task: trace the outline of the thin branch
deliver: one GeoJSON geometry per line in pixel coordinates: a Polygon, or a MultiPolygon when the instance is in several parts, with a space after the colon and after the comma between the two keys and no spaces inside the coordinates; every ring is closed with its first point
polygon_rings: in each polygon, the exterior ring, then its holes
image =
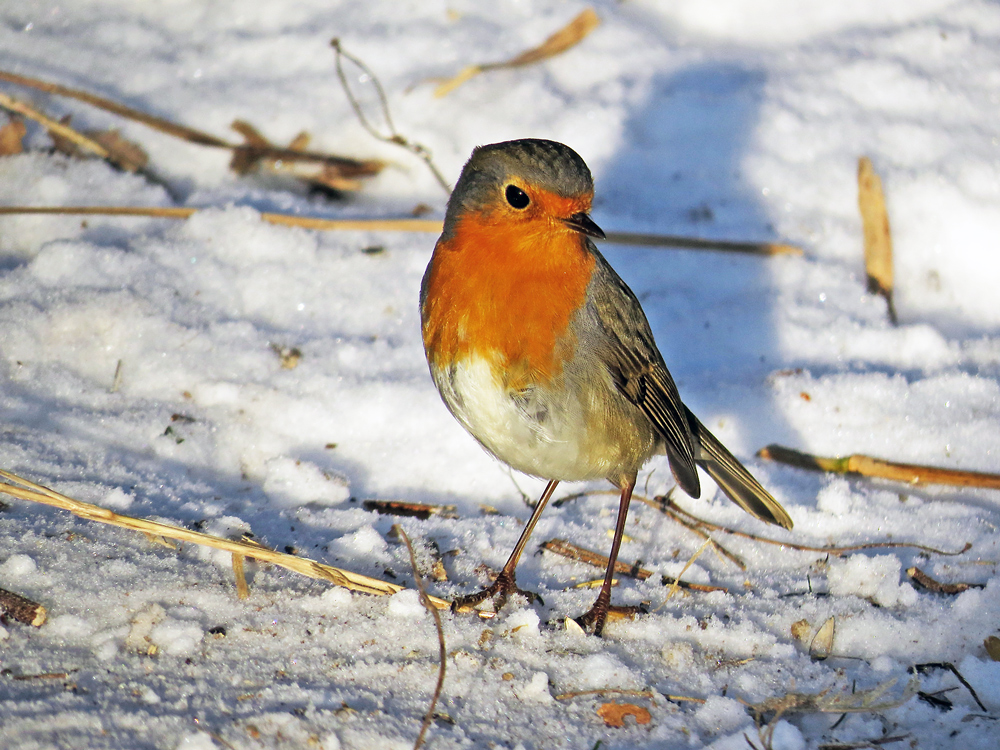
{"type": "Polygon", "coordinates": [[[758,451],[758,456],[804,469],[834,473],[854,473],[869,477],[883,478],[915,485],[928,484],[995,489],[1000,489],[1000,474],[942,468],[930,466],[889,461],[861,454],[855,454],[844,457],[821,457],[773,444],[758,451]]]}
{"type": "Polygon", "coordinates": [[[335,52],[336,72],[350,104],[363,128],[379,141],[399,145],[416,155],[426,163],[436,179],[446,192],[450,192],[451,188],[448,182],[434,164],[430,150],[421,144],[409,141],[397,131],[392,121],[387,98],[378,78],[370,68],[359,59],[345,52],[338,38],[334,38],[330,43],[335,52]],[[349,83],[343,67],[343,59],[347,59],[361,70],[374,87],[389,135],[382,134],[370,123],[363,110],[349,83]]]}
{"type": "Polygon", "coordinates": [[[436,706],[441,695],[446,672],[446,663],[447,655],[442,622],[437,607],[426,592],[419,572],[413,547],[409,538],[402,526],[397,524],[392,527],[394,532],[403,540],[408,550],[415,585],[419,593],[421,602],[426,609],[431,613],[435,622],[439,645],[439,668],[437,681],[430,705],[426,713],[419,733],[414,745],[414,750],[419,750],[424,741],[427,732],[434,718],[436,706]]]}
{"type": "Polygon", "coordinates": [[[934,593],[953,595],[961,593],[972,588],[984,588],[985,584],[966,583],[962,582],[956,583],[941,583],[914,565],[905,571],[911,579],[922,587],[934,593]]]}

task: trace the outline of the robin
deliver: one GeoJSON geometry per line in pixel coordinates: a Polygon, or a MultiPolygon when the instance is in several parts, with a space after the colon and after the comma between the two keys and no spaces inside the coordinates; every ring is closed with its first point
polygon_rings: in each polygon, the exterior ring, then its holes
{"type": "Polygon", "coordinates": [[[606,479],[621,491],[619,509],[605,580],[593,607],[576,622],[600,636],[609,611],[614,568],[638,471],[651,456],[666,453],[675,481],[691,497],[700,497],[699,465],[710,475],[727,496],[756,518],[791,529],[793,522],[785,510],[683,404],[636,297],[598,250],[592,240],[606,237],[590,216],[594,181],[584,160],[568,146],[548,140],[524,139],[475,148],[449,200],[443,229],[421,283],[420,302],[423,341],[432,378],[451,413],[488,452],[517,471],[549,480],[510,557],[490,588],[455,601],[457,606],[474,606],[491,597],[498,609],[513,592],[535,598],[517,587],[514,570],[534,527],[559,482],[606,479]]]}

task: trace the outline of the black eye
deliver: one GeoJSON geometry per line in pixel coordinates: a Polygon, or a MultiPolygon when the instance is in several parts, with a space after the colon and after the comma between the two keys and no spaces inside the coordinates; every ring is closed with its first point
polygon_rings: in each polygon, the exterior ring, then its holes
{"type": "Polygon", "coordinates": [[[515,185],[511,184],[505,188],[505,196],[508,203],[515,209],[524,209],[529,205],[530,200],[527,194],[515,185]]]}

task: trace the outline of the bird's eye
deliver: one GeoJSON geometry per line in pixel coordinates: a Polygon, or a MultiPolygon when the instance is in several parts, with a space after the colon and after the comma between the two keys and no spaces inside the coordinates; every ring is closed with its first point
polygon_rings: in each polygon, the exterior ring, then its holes
{"type": "Polygon", "coordinates": [[[505,196],[508,203],[515,209],[524,209],[529,205],[530,200],[527,194],[515,185],[511,184],[505,188],[505,196]]]}

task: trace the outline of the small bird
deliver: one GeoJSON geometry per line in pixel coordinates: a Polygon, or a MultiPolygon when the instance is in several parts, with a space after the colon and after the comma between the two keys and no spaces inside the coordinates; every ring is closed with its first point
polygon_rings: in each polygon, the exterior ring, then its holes
{"type": "Polygon", "coordinates": [[[458,606],[474,606],[491,597],[498,610],[512,593],[535,596],[516,587],[515,568],[533,529],[559,482],[606,479],[621,491],[619,510],[604,583],[592,608],[575,620],[584,628],[600,636],[609,611],[614,568],[638,471],[651,456],[666,453],[676,483],[691,497],[700,497],[699,465],[735,503],[759,519],[791,529],[793,522],[785,510],[683,404],[636,297],[591,241],[606,237],[590,216],[594,190],[592,176],[582,157],[566,145],[549,140],[522,139],[478,147],[473,151],[448,202],[443,229],[421,283],[420,302],[423,342],[432,378],[450,412],[488,452],[517,471],[549,480],[520,538],[494,583],[483,591],[455,600],[458,606]]]}

